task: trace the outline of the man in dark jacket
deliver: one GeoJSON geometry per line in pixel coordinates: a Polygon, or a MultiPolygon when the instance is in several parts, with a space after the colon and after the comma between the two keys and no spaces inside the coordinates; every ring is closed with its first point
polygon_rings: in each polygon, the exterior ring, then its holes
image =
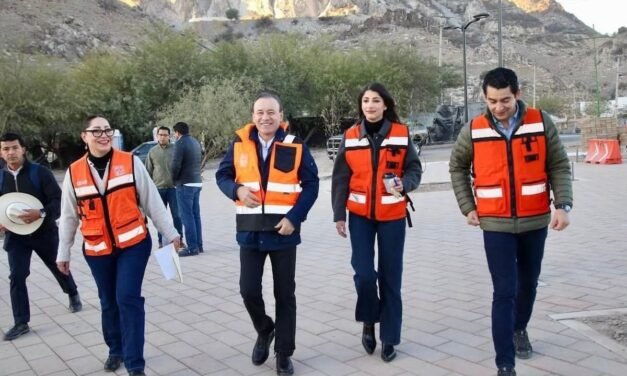
{"type": "Polygon", "coordinates": [[[293,375],[293,366],[290,358],[295,348],[296,314],[295,281],[296,247],[300,242],[300,226],[317,198],[319,185],[317,166],[307,147],[295,136],[287,134],[285,125],[281,123],[283,114],[280,100],[277,94],[272,92],[261,92],[253,103],[253,124],[248,124],[236,132],[237,136],[221,162],[216,175],[216,181],[221,191],[236,203],[237,241],[240,246],[240,292],[258,335],[252,354],[252,364],[261,365],[268,359],[270,345],[275,336],[276,367],[278,375],[293,375]],[[265,261],[268,256],[271,260],[276,304],[276,323],[266,314],[262,291],[262,278],[265,261]]]}
{"type": "Polygon", "coordinates": [[[527,334],[527,326],[531,317],[540,273],[548,227],[558,231],[564,230],[570,223],[569,215],[573,202],[570,164],[556,128],[549,116],[537,109],[529,107],[520,99],[521,93],[515,72],[506,68],[495,68],[484,76],[483,91],[487,107],[485,113],[476,117],[462,128],[451,154],[449,165],[453,189],[460,209],[470,226],[479,226],[483,231],[484,247],[493,284],[492,319],[492,331],[498,376],[515,376],[515,357],[526,359],[532,356],[532,347],[527,334]],[[550,191],[553,191],[554,212],[551,216],[550,191]]]}
{"type": "Polygon", "coordinates": [[[202,231],[200,213],[199,198],[202,187],[201,167],[202,153],[200,143],[193,137],[189,133],[189,125],[183,122],[178,122],[173,128],[177,139],[174,150],[171,165],[172,178],[176,187],[176,191],[179,215],[183,224],[187,241],[187,248],[179,252],[179,257],[191,256],[203,252],[202,239],[202,231]]]}
{"type": "MultiPolygon", "coordinates": [[[[13,340],[29,331],[30,311],[26,279],[30,273],[30,263],[32,251],[35,251],[54,276],[64,292],[69,295],[69,310],[74,313],[81,310],[82,306],[76,285],[71,274],[65,275],[59,271],[56,265],[57,249],[59,240],[56,220],[60,214],[61,190],[50,170],[42,166],[29,162],[25,157],[26,150],[22,139],[17,133],[6,133],[0,139],[0,151],[7,165],[0,171],[3,175],[0,190],[0,195],[12,192],[22,192],[36,197],[44,206],[42,210],[30,209],[19,217],[27,223],[43,218],[42,226],[30,235],[21,235],[6,231],[3,248],[7,251],[10,269],[10,294],[15,326],[5,333],[4,340],[13,340]]],[[[5,230],[1,225],[0,230],[5,230]]]]}

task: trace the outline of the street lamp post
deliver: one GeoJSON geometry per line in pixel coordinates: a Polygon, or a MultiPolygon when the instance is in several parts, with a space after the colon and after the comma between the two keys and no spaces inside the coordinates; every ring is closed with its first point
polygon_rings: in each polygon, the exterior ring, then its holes
{"type": "Polygon", "coordinates": [[[468,123],[468,103],[467,80],[467,71],[466,48],[466,29],[472,24],[490,16],[486,13],[481,13],[473,16],[473,19],[461,26],[448,26],[443,29],[447,30],[452,29],[458,29],[462,31],[463,37],[463,69],[464,91],[464,124],[468,123]]]}

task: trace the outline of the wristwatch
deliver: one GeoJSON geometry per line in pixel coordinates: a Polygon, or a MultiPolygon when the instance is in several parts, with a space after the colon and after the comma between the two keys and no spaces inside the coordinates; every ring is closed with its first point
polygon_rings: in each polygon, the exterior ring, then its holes
{"type": "Polygon", "coordinates": [[[557,209],[561,209],[568,213],[572,210],[572,206],[569,204],[556,204],[555,207],[557,209]]]}
{"type": "Polygon", "coordinates": [[[45,209],[41,208],[43,209],[40,209],[40,216],[41,218],[45,218],[46,216],[46,214],[45,209]]]}

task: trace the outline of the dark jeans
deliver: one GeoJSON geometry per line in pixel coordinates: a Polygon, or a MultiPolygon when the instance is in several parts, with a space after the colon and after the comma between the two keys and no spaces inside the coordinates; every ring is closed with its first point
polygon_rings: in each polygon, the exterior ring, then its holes
{"type": "Polygon", "coordinates": [[[33,251],[37,254],[51,272],[61,287],[64,293],[73,296],[77,294],[77,287],[71,274],[67,276],[61,273],[58,269],[56,264],[57,250],[59,241],[58,232],[55,227],[55,230],[47,232],[42,236],[35,238],[30,236],[26,236],[13,240],[7,245],[7,249],[10,272],[10,293],[13,315],[15,324],[29,323],[30,319],[29,297],[27,289],[26,280],[30,273],[31,256],[33,251]]]}
{"type": "Polygon", "coordinates": [[[521,330],[526,328],[531,316],[536,296],[536,290],[542,262],[547,231],[546,227],[541,229],[518,234],[484,231],[484,242],[488,265],[490,271],[493,284],[492,321],[492,333],[496,356],[495,360],[497,367],[513,367],[515,363],[515,349],[513,343],[513,334],[515,330],[521,330]]]}
{"type": "Polygon", "coordinates": [[[101,308],[103,338],[109,349],[109,355],[122,357],[128,371],[144,370],[145,362],[143,354],[145,321],[144,299],[141,295],[142,282],[152,246],[151,239],[149,235],[145,240],[136,245],[106,256],[85,256],[86,260],[96,281],[101,308]]]}
{"type": "Polygon", "coordinates": [[[241,267],[240,278],[240,292],[249,315],[258,334],[265,335],[276,329],[275,352],[291,356],[295,348],[296,314],[295,281],[296,247],[272,251],[263,251],[240,248],[240,263],[241,267]],[[262,292],[262,278],[266,256],[270,257],[272,268],[276,315],[276,325],[266,313],[262,292]]]}
{"type": "Polygon", "coordinates": [[[176,189],[177,200],[179,208],[179,214],[185,230],[185,236],[187,240],[187,247],[191,250],[202,250],[202,232],[199,202],[199,198],[201,187],[193,187],[182,185],[178,185],[176,189]]]}
{"type": "MultiPolygon", "coordinates": [[[[163,189],[158,189],[158,191],[164,204],[166,208],[169,206],[173,221],[174,226],[178,233],[181,237],[181,241],[183,240],[182,223],[180,217],[176,193],[176,188],[161,188],[163,189]]],[[[158,239],[159,243],[162,243],[162,237],[161,233],[158,233],[158,239]]]]}
{"type": "Polygon", "coordinates": [[[355,273],[354,280],[357,293],[357,301],[355,315],[357,322],[372,323],[380,322],[380,340],[387,344],[396,345],[400,343],[401,335],[402,313],[401,285],[402,279],[404,246],[406,223],[405,219],[384,222],[371,220],[364,217],[349,213],[349,231],[352,249],[351,263],[355,273]],[[378,251],[378,269],[374,268],[375,247],[375,236],[377,241],[378,251]]]}

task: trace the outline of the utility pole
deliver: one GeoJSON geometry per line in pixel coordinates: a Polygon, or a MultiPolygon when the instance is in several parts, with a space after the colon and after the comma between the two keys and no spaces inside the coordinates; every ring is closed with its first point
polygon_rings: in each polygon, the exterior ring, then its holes
{"type": "Polygon", "coordinates": [[[615,100],[614,107],[614,114],[615,118],[618,118],[618,104],[619,84],[619,79],[621,76],[619,69],[620,65],[620,57],[617,58],[616,67],[616,78],[615,95],[614,102],[615,100]]]}
{"type": "Polygon", "coordinates": [[[498,19],[498,41],[499,63],[499,67],[503,67],[502,43],[502,2],[503,1],[499,0],[498,19]]]}
{"type": "MultiPolygon", "coordinates": [[[[596,82],[596,118],[600,118],[600,90],[598,74],[598,51],[596,45],[596,35],[593,39],[594,55],[595,78],[596,82]]],[[[593,24],[593,30],[596,30],[594,29],[594,25],[593,24]]]]}
{"type": "Polygon", "coordinates": [[[443,27],[440,21],[439,32],[439,46],[438,63],[438,67],[441,67],[442,65],[442,51],[443,33],[443,27]]]}
{"type": "Polygon", "coordinates": [[[536,108],[536,65],[534,62],[533,71],[533,102],[532,107],[535,108],[536,108]]]}

